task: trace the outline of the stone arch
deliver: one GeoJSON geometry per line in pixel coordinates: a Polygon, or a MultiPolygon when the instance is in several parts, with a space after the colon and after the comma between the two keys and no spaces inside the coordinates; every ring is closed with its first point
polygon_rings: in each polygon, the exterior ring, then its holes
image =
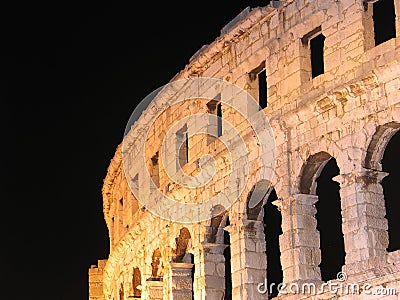
{"type": "Polygon", "coordinates": [[[231,245],[230,232],[224,229],[225,227],[230,225],[229,220],[229,212],[221,205],[216,205],[211,210],[210,218],[206,224],[206,232],[203,245],[204,249],[203,253],[204,265],[204,279],[206,283],[205,289],[207,297],[214,299],[232,299],[232,279],[231,256],[231,245]],[[218,284],[213,283],[218,281],[218,284]]]}
{"type": "Polygon", "coordinates": [[[163,276],[162,265],[161,256],[161,252],[159,248],[158,248],[153,252],[152,257],[151,268],[152,272],[151,273],[151,277],[154,279],[159,279],[161,280],[163,276]]]}
{"type": "Polygon", "coordinates": [[[225,245],[226,248],[223,250],[224,264],[224,278],[225,284],[224,299],[227,300],[231,300],[232,298],[232,269],[231,260],[232,256],[231,249],[231,236],[230,232],[224,230],[224,227],[230,225],[229,216],[227,213],[224,218],[223,223],[222,232],[220,236],[222,239],[221,243],[225,245]]]}
{"type": "Polygon", "coordinates": [[[336,274],[340,271],[345,262],[346,250],[345,252],[342,221],[343,217],[341,193],[340,191],[341,187],[337,181],[341,171],[335,157],[324,151],[320,151],[308,157],[301,169],[298,188],[300,192],[295,198],[302,211],[296,218],[303,219],[300,223],[302,228],[308,233],[300,238],[309,242],[300,250],[306,253],[311,252],[313,259],[305,261],[305,266],[310,272],[314,279],[326,281],[336,278],[336,274]]]}
{"type": "MultiPolygon", "coordinates": [[[[243,229],[240,229],[240,243],[244,246],[243,255],[243,259],[255,262],[252,266],[251,269],[246,271],[249,278],[254,278],[254,282],[261,282],[266,280],[267,270],[266,236],[265,233],[264,213],[265,206],[273,189],[270,181],[262,179],[253,186],[247,196],[245,207],[245,216],[242,221],[243,229]]],[[[258,288],[256,286],[249,285],[249,290],[254,291],[258,288]]]]}
{"type": "Polygon", "coordinates": [[[260,218],[262,207],[264,206],[266,199],[268,195],[271,190],[271,182],[267,180],[262,179],[253,186],[249,193],[247,197],[246,204],[246,215],[248,220],[259,220],[260,218]]]}
{"type": "Polygon", "coordinates": [[[399,174],[396,166],[398,162],[396,161],[398,149],[398,137],[400,130],[400,122],[391,121],[376,127],[375,131],[368,144],[363,163],[366,173],[364,181],[365,187],[363,188],[372,194],[376,211],[375,218],[379,220],[380,226],[380,232],[374,234],[381,237],[379,247],[375,247],[377,251],[381,254],[383,249],[387,252],[391,252],[400,249],[400,240],[397,233],[400,218],[399,205],[397,199],[397,187],[399,183],[399,174]]]}
{"type": "Polygon", "coordinates": [[[342,202],[340,192],[340,184],[332,178],[341,174],[335,158],[331,157],[328,161],[322,163],[321,167],[317,171],[318,175],[315,179],[316,185],[316,189],[315,193],[318,197],[318,201],[315,203],[316,211],[315,217],[317,224],[316,228],[319,232],[320,237],[319,242],[319,246],[321,254],[321,261],[319,265],[322,280],[327,281],[335,278],[340,271],[345,263],[346,250],[345,252],[343,229],[342,222],[343,217],[342,206],[342,202]]]}
{"type": "Polygon", "coordinates": [[[173,254],[172,261],[175,262],[186,262],[190,263],[191,261],[190,255],[189,255],[188,251],[189,247],[190,249],[191,235],[189,231],[186,227],[184,227],[180,229],[179,235],[176,239],[175,237],[176,248],[172,250],[173,254]]]}
{"type": "MultiPolygon", "coordinates": [[[[348,160],[361,159],[361,157],[353,156],[359,154],[344,150],[347,146],[343,140],[337,141],[327,138],[321,137],[292,150],[289,155],[290,163],[290,168],[293,172],[286,175],[286,178],[283,178],[284,183],[275,184],[275,181],[273,185],[280,197],[285,198],[295,194],[308,194],[315,195],[315,185],[312,184],[314,179],[312,176],[318,177],[318,173],[313,172],[312,166],[321,172],[323,165],[319,165],[319,163],[327,162],[331,156],[335,158],[342,173],[350,173],[353,169],[353,164],[348,160]],[[302,174],[311,174],[311,178],[306,176],[302,174]]],[[[364,146],[364,141],[356,141],[360,144],[360,142],[364,146]]],[[[285,170],[282,169],[280,173],[285,174],[285,170]]]]}
{"type": "Polygon", "coordinates": [[[194,254],[188,252],[191,250],[191,234],[187,227],[182,227],[179,231],[179,235],[175,239],[176,248],[172,250],[172,259],[170,263],[171,271],[170,275],[172,279],[172,299],[194,299],[194,290],[195,278],[196,270],[194,262],[194,254]]]}
{"type": "Polygon", "coordinates": [[[133,269],[132,280],[133,298],[141,298],[141,289],[142,285],[141,280],[141,272],[139,268],[136,267],[133,269]]]}
{"type": "Polygon", "coordinates": [[[320,174],[326,164],[332,157],[328,152],[321,151],[309,157],[306,162],[302,167],[299,188],[301,194],[309,194],[316,195],[316,180],[320,174]]]}
{"type": "Polygon", "coordinates": [[[382,172],[380,172],[382,180],[380,182],[382,188],[374,191],[383,192],[384,203],[384,209],[381,208],[384,217],[387,221],[387,238],[386,251],[391,252],[400,250],[400,237],[397,230],[400,228],[400,203],[398,197],[398,187],[400,183],[400,160],[398,154],[400,151],[400,131],[397,130],[391,137],[386,146],[381,160],[382,172]]]}
{"type": "Polygon", "coordinates": [[[385,151],[388,144],[391,139],[400,128],[400,123],[396,122],[390,122],[383,125],[378,126],[368,145],[364,161],[364,168],[380,171],[382,170],[382,166],[381,161],[383,157],[385,151]]]}
{"type": "Polygon", "coordinates": [[[282,233],[282,221],[281,206],[276,202],[280,202],[275,189],[271,187],[267,197],[265,199],[262,211],[262,217],[264,233],[264,240],[266,244],[265,251],[267,263],[266,274],[267,282],[271,284],[274,283],[269,290],[268,299],[278,296],[278,286],[283,280],[283,273],[281,259],[280,243],[279,240],[282,233]]]}
{"type": "Polygon", "coordinates": [[[206,234],[205,241],[208,243],[217,243],[222,244],[224,239],[224,228],[226,224],[228,217],[228,213],[225,208],[221,205],[217,205],[212,208],[211,215],[211,217],[208,223],[208,226],[206,234]]]}

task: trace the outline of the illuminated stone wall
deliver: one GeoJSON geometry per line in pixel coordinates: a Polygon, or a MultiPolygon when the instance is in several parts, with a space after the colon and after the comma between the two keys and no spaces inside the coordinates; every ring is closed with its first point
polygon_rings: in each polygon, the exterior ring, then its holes
{"type": "MultiPolygon", "coordinates": [[[[372,3],[365,3],[361,0],[288,0],[252,10],[228,26],[214,42],[194,55],[187,66],[173,80],[197,76],[218,78],[239,86],[257,99],[258,88],[254,74],[266,68],[268,105],[260,112],[266,115],[274,133],[276,148],[276,166],[271,186],[260,184],[265,196],[273,186],[279,198],[276,203],[282,214],[282,234],[279,239],[284,283],[309,282],[321,285],[319,233],[315,221],[315,204],[318,200],[315,190],[315,180],[325,163],[332,157],[336,159],[341,173],[333,179],[340,183],[342,223],[346,256],[342,271],[348,275],[347,282],[369,283],[374,287],[394,287],[400,293],[400,251],[387,252],[388,238],[382,187],[380,182],[385,175],[380,163],[387,143],[400,127],[400,38],[395,37],[375,47],[373,26],[372,3]],[[313,76],[310,44],[312,39],[320,34],[324,35],[323,54],[324,68],[321,75],[313,76]]],[[[129,190],[122,163],[122,146],[118,146],[103,185],[104,213],[111,241],[111,252],[105,266],[90,269],[90,299],[128,299],[135,294],[134,269],[140,269],[140,289],[142,299],[192,299],[192,289],[195,299],[224,299],[225,288],[224,249],[223,235],[226,230],[230,235],[232,290],[232,299],[267,299],[266,294],[258,293],[257,286],[265,281],[267,268],[261,209],[254,218],[249,218],[247,201],[252,190],[258,184],[262,161],[247,124],[242,117],[223,107],[222,117],[236,125],[249,150],[250,177],[245,181],[245,190],[216,223],[209,220],[193,224],[175,223],[152,215],[129,190]],[[103,295],[98,292],[100,274],[102,278],[103,295]],[[191,235],[183,237],[186,229],[191,235]],[[230,224],[225,226],[228,215],[230,224]]],[[[194,175],[198,170],[198,158],[205,154],[213,154],[217,162],[217,175],[204,190],[188,191],[172,184],[161,166],[158,173],[159,189],[181,201],[198,202],[205,201],[220,191],[231,176],[225,147],[217,141],[210,142],[204,134],[189,141],[188,162],[183,168],[186,173],[194,175]]],[[[171,108],[153,124],[147,137],[146,159],[151,165],[151,160],[161,149],[161,139],[177,120],[196,113],[204,113],[208,110],[206,100],[186,101],[171,108]]],[[[141,181],[143,170],[136,170],[134,159],[127,168],[137,174],[140,197],[150,197],[152,192],[149,183],[141,181]]],[[[138,133],[134,131],[144,120],[149,107],[127,136],[133,144],[138,133]]],[[[278,299],[299,299],[299,295],[281,295],[278,299]]],[[[400,15],[400,0],[394,0],[397,14],[400,15]]],[[[328,292],[317,299],[325,299],[334,296],[328,292]]],[[[334,299],[356,299],[343,294],[334,299]]],[[[400,19],[396,17],[395,24],[399,33],[400,19]]],[[[381,299],[399,299],[398,295],[381,299]]],[[[232,174],[242,181],[240,174],[232,174]]]]}

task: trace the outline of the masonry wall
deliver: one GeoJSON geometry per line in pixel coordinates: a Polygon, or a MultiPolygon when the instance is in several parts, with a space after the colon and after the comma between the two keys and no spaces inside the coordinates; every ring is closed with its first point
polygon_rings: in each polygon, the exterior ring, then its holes
{"type": "MultiPolygon", "coordinates": [[[[329,158],[335,158],[341,174],[334,178],[340,185],[340,190],[346,258],[345,264],[342,269],[348,276],[348,282],[370,283],[373,287],[392,287],[400,291],[400,251],[387,252],[387,223],[381,181],[384,176],[380,162],[387,143],[400,127],[400,40],[397,36],[377,46],[373,42],[371,4],[364,4],[362,0],[324,1],[285,1],[251,11],[205,49],[195,55],[187,67],[172,80],[197,76],[219,78],[236,85],[257,97],[257,87],[251,74],[264,64],[267,76],[268,106],[259,112],[248,112],[267,115],[274,134],[276,149],[276,168],[271,185],[262,186],[266,195],[273,186],[279,198],[277,203],[282,215],[282,232],[280,246],[284,283],[313,282],[321,286],[319,233],[315,224],[315,204],[318,200],[315,191],[315,177],[329,158]],[[324,73],[312,79],[309,42],[318,33],[325,37],[323,51],[324,73]]],[[[174,223],[154,216],[132,195],[123,172],[121,146],[117,150],[109,168],[103,186],[104,214],[110,232],[111,252],[105,267],[102,280],[104,299],[126,299],[134,293],[133,280],[135,267],[141,271],[141,299],[191,299],[191,289],[195,299],[225,299],[223,245],[221,236],[224,230],[230,233],[232,284],[233,299],[266,299],[267,295],[257,292],[257,285],[265,280],[267,270],[261,209],[256,218],[250,218],[246,209],[249,195],[257,184],[264,183],[259,180],[263,162],[246,119],[223,107],[223,117],[237,127],[249,150],[250,175],[245,184],[245,190],[224,215],[216,230],[210,221],[193,224],[174,223]],[[176,262],[177,240],[184,227],[191,233],[184,248],[185,260],[176,262]],[[195,270],[192,281],[190,273],[194,265],[195,270]],[[226,216],[231,224],[226,226],[226,216]]],[[[161,167],[158,174],[159,189],[180,201],[195,202],[205,201],[222,190],[230,175],[243,180],[240,174],[231,174],[224,146],[217,141],[210,143],[204,135],[190,140],[188,152],[189,161],[183,168],[187,174],[195,175],[198,170],[198,158],[212,152],[217,162],[217,175],[205,189],[189,190],[173,184],[161,167]]],[[[152,159],[161,149],[161,139],[177,120],[188,117],[188,132],[196,126],[190,123],[190,114],[207,112],[207,101],[201,98],[171,107],[148,128],[150,133],[147,137],[146,160],[151,168],[152,159]]],[[[126,138],[132,146],[129,169],[133,178],[137,174],[140,196],[149,197],[153,195],[149,182],[141,181],[144,171],[135,167],[135,142],[143,138],[138,128],[146,125],[150,106],[135,124],[126,138]]],[[[319,298],[354,299],[348,295],[333,295],[328,292],[319,298]]],[[[90,288],[91,299],[102,299],[97,289],[90,288]]],[[[281,295],[279,299],[298,299],[298,295],[281,295]]],[[[396,14],[400,16],[400,2],[395,0],[396,14]]],[[[398,33],[400,28],[399,18],[395,18],[398,33]]],[[[383,299],[400,299],[397,294],[383,299]]],[[[91,268],[91,276],[100,271],[91,268]]]]}
{"type": "Polygon", "coordinates": [[[91,266],[89,270],[89,300],[104,300],[103,285],[103,271],[106,264],[106,260],[100,260],[99,259],[97,267],[96,265],[91,266]]]}

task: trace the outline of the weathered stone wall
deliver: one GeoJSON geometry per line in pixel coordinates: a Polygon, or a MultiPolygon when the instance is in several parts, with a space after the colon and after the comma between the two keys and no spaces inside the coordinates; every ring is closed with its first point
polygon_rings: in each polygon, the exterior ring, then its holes
{"type": "Polygon", "coordinates": [[[93,265],[89,270],[89,300],[104,300],[103,285],[103,272],[107,261],[105,260],[99,260],[97,266],[93,265]]]}
{"type": "MultiPolygon", "coordinates": [[[[349,277],[348,281],[400,289],[400,251],[387,253],[388,235],[381,181],[384,176],[380,163],[387,142],[400,127],[400,38],[396,37],[374,47],[371,4],[364,5],[362,0],[280,1],[279,7],[269,6],[255,9],[193,58],[183,71],[172,80],[197,76],[219,78],[237,85],[256,97],[257,87],[249,75],[264,63],[267,76],[268,106],[259,112],[267,116],[274,133],[276,148],[276,168],[272,184],[279,198],[278,205],[282,214],[282,234],[280,238],[281,261],[285,283],[304,281],[322,284],[318,265],[320,261],[319,233],[315,224],[315,204],[318,199],[315,193],[315,177],[326,161],[332,157],[336,159],[341,174],[334,179],[340,183],[340,190],[346,258],[343,269],[349,277]],[[312,79],[311,72],[309,41],[317,33],[324,34],[324,73],[312,79]]],[[[218,237],[210,241],[210,221],[193,224],[179,224],[155,217],[132,196],[125,178],[122,163],[121,145],[117,150],[109,168],[103,189],[105,218],[110,232],[111,252],[104,270],[104,299],[119,299],[123,287],[125,298],[133,294],[132,278],[134,268],[140,268],[142,299],[192,299],[185,291],[194,288],[194,299],[223,299],[224,287],[223,253],[224,246],[220,236],[224,229],[230,233],[232,283],[233,299],[266,299],[266,295],[257,292],[257,285],[265,280],[267,267],[261,214],[256,220],[249,220],[245,210],[248,195],[259,179],[262,162],[255,140],[251,138],[251,129],[244,118],[223,107],[223,117],[237,127],[249,150],[250,175],[245,184],[245,191],[228,211],[230,226],[221,221],[218,237]],[[185,251],[193,257],[191,261],[173,262],[177,239],[183,226],[190,231],[190,240],[185,251]],[[195,267],[193,286],[188,277],[193,263],[195,267]],[[155,263],[153,255],[157,249],[160,253],[159,262],[155,263]]],[[[161,167],[159,171],[159,188],[179,201],[196,202],[205,201],[220,191],[226,183],[228,176],[235,176],[242,181],[241,174],[231,174],[225,147],[217,141],[210,143],[204,135],[194,137],[189,144],[189,161],[183,168],[187,174],[196,174],[198,168],[197,159],[204,154],[211,153],[216,157],[218,172],[206,188],[193,191],[172,184],[161,167]]],[[[151,160],[160,150],[162,138],[176,120],[207,110],[206,100],[184,102],[168,109],[152,126],[147,140],[146,157],[150,169],[151,160]]],[[[129,167],[132,177],[137,173],[140,195],[151,197],[151,188],[148,182],[141,182],[141,170],[135,169],[134,158],[129,167]]],[[[134,144],[140,133],[134,130],[147,121],[143,116],[135,124],[127,137],[134,144]]],[[[328,292],[320,299],[354,299],[345,295],[333,295],[328,292]]],[[[103,299],[92,287],[90,299],[103,299]]],[[[283,299],[298,299],[300,295],[279,295],[283,299]]],[[[400,15],[400,0],[395,0],[396,16],[400,15]]],[[[400,29],[400,20],[396,18],[397,33],[400,29]]],[[[384,299],[399,299],[397,295],[384,299]]],[[[142,115],[150,113],[151,106],[142,115]]],[[[132,146],[132,157],[136,154],[132,146]]],[[[192,128],[189,120],[188,131],[192,128]]]]}

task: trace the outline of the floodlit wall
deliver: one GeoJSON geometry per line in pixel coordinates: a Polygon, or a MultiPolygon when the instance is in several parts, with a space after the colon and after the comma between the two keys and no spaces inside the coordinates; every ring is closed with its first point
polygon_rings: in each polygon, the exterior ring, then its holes
{"type": "MultiPolygon", "coordinates": [[[[282,216],[282,233],[279,238],[283,283],[312,283],[319,287],[323,284],[320,267],[321,259],[320,236],[316,219],[316,180],[327,161],[334,157],[341,173],[332,179],[340,184],[341,213],[345,255],[345,262],[342,268],[348,283],[370,284],[373,288],[393,288],[400,292],[400,250],[387,252],[389,240],[384,196],[381,181],[387,174],[382,171],[381,160],[387,144],[400,127],[400,40],[397,36],[400,29],[400,19],[393,17],[394,35],[387,38],[376,37],[380,32],[376,14],[381,13],[376,5],[382,1],[393,1],[396,16],[400,16],[400,0],[365,1],[361,0],[288,0],[274,1],[268,6],[245,11],[223,29],[220,37],[194,55],[187,66],[172,81],[196,77],[213,77],[237,85],[255,98],[266,97],[266,107],[259,111],[246,111],[248,115],[265,114],[274,133],[276,162],[272,183],[265,184],[260,177],[263,162],[256,140],[251,137],[251,129],[245,118],[222,104],[221,111],[222,118],[235,125],[248,149],[249,176],[245,179],[238,173],[232,174],[225,145],[204,135],[190,137],[181,161],[185,174],[196,175],[199,171],[199,158],[206,154],[214,155],[216,162],[216,175],[205,188],[191,190],[175,185],[167,175],[161,160],[162,140],[178,119],[188,118],[186,131],[190,134],[197,125],[191,122],[190,116],[199,113],[204,114],[214,109],[206,98],[182,102],[168,108],[147,130],[145,160],[159,190],[180,201],[193,203],[205,201],[222,190],[232,175],[244,182],[244,190],[218,220],[210,211],[210,220],[194,223],[178,223],[155,216],[139,201],[141,197],[151,197],[154,188],[144,179],[146,170],[138,169],[133,158],[128,163],[130,178],[139,189],[140,198],[132,194],[124,172],[122,144],[118,147],[103,185],[104,213],[111,241],[111,252],[102,274],[103,297],[107,300],[137,298],[154,299],[223,299],[230,287],[233,299],[266,299],[267,295],[260,292],[260,283],[264,283],[267,273],[262,203],[273,187],[279,197],[275,202],[282,216]],[[252,210],[250,218],[248,201],[255,187],[263,198],[259,207],[252,210]],[[230,250],[231,287],[226,286],[226,257],[223,250],[228,246],[230,250]],[[223,237],[225,231],[229,233],[230,245],[225,245],[223,237]],[[262,85],[266,88],[266,95],[259,92],[262,85]],[[134,273],[135,268],[140,270],[140,279],[134,273]]],[[[132,146],[128,149],[135,158],[135,142],[140,134],[137,129],[147,122],[146,115],[151,113],[151,105],[134,125],[126,138],[132,146]]],[[[299,299],[299,294],[279,293],[279,299],[299,299]]],[[[355,299],[341,290],[334,299],[355,299]]],[[[90,299],[101,299],[96,288],[90,288],[90,299]]],[[[206,130],[216,131],[219,125],[210,121],[206,130]]],[[[327,291],[318,300],[334,295],[327,291]]],[[[400,299],[397,295],[381,299],[400,299]]],[[[333,282],[340,283],[342,279],[332,278],[333,282]]],[[[96,269],[89,269],[92,278],[96,269]]],[[[361,293],[359,299],[367,297],[361,293]]]]}

